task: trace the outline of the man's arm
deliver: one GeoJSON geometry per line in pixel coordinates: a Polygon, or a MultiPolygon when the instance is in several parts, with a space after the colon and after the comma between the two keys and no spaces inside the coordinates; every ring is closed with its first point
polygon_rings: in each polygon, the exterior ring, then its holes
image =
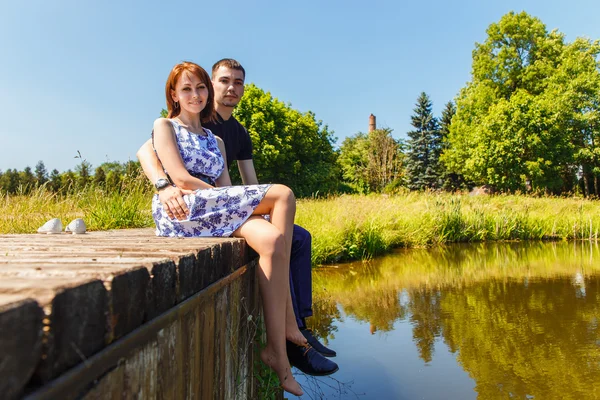
{"type": "MultiPolygon", "coordinates": [[[[176,218],[180,220],[186,219],[189,211],[182,197],[185,194],[194,192],[190,190],[182,190],[174,186],[169,186],[159,191],[159,198],[167,214],[171,218],[176,218]]],[[[163,169],[161,164],[152,147],[151,139],[150,139],[142,145],[136,154],[143,170],[148,179],[154,184],[160,178],[168,179],[163,169]]]]}
{"type": "Polygon", "coordinates": [[[252,158],[245,160],[238,160],[237,163],[240,174],[244,185],[249,185],[258,184],[258,181],[254,166],[252,158]]]}

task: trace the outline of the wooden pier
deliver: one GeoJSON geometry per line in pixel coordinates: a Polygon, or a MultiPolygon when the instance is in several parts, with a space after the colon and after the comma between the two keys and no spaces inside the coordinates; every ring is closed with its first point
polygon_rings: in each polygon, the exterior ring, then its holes
{"type": "Polygon", "coordinates": [[[256,391],[253,375],[254,339],[259,312],[258,286],[255,277],[256,256],[241,239],[206,238],[158,238],[150,228],[86,233],[82,235],[0,235],[0,392],[3,398],[58,399],[79,398],[92,399],[115,398],[164,399],[209,398],[214,399],[253,398],[256,391]]]}

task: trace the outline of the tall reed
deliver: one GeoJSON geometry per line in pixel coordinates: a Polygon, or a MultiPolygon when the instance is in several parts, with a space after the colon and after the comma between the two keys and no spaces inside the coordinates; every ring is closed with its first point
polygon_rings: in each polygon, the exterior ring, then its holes
{"type": "Polygon", "coordinates": [[[442,193],[424,193],[408,192],[391,196],[381,195],[360,196],[356,195],[347,195],[321,200],[304,200],[299,203],[297,222],[313,234],[313,263],[318,264],[369,257],[386,252],[395,247],[422,247],[453,242],[472,242],[518,240],[560,240],[583,239],[597,240],[600,227],[600,202],[574,198],[535,198],[515,195],[473,196],[442,193]]]}

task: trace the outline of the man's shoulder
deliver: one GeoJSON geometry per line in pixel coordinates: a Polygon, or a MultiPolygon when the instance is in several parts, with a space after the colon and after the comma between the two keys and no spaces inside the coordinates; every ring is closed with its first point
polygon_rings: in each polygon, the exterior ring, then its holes
{"type": "Polygon", "coordinates": [[[238,129],[246,131],[246,128],[233,116],[231,116],[230,119],[231,123],[237,127],[238,129]]]}

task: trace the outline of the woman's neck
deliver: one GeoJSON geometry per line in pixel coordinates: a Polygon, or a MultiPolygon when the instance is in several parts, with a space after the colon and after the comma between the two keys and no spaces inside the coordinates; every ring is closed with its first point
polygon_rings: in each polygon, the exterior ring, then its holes
{"type": "Polygon", "coordinates": [[[189,113],[184,110],[183,109],[179,115],[176,118],[187,127],[188,131],[197,132],[202,132],[202,127],[199,114],[193,114],[189,113]]]}

